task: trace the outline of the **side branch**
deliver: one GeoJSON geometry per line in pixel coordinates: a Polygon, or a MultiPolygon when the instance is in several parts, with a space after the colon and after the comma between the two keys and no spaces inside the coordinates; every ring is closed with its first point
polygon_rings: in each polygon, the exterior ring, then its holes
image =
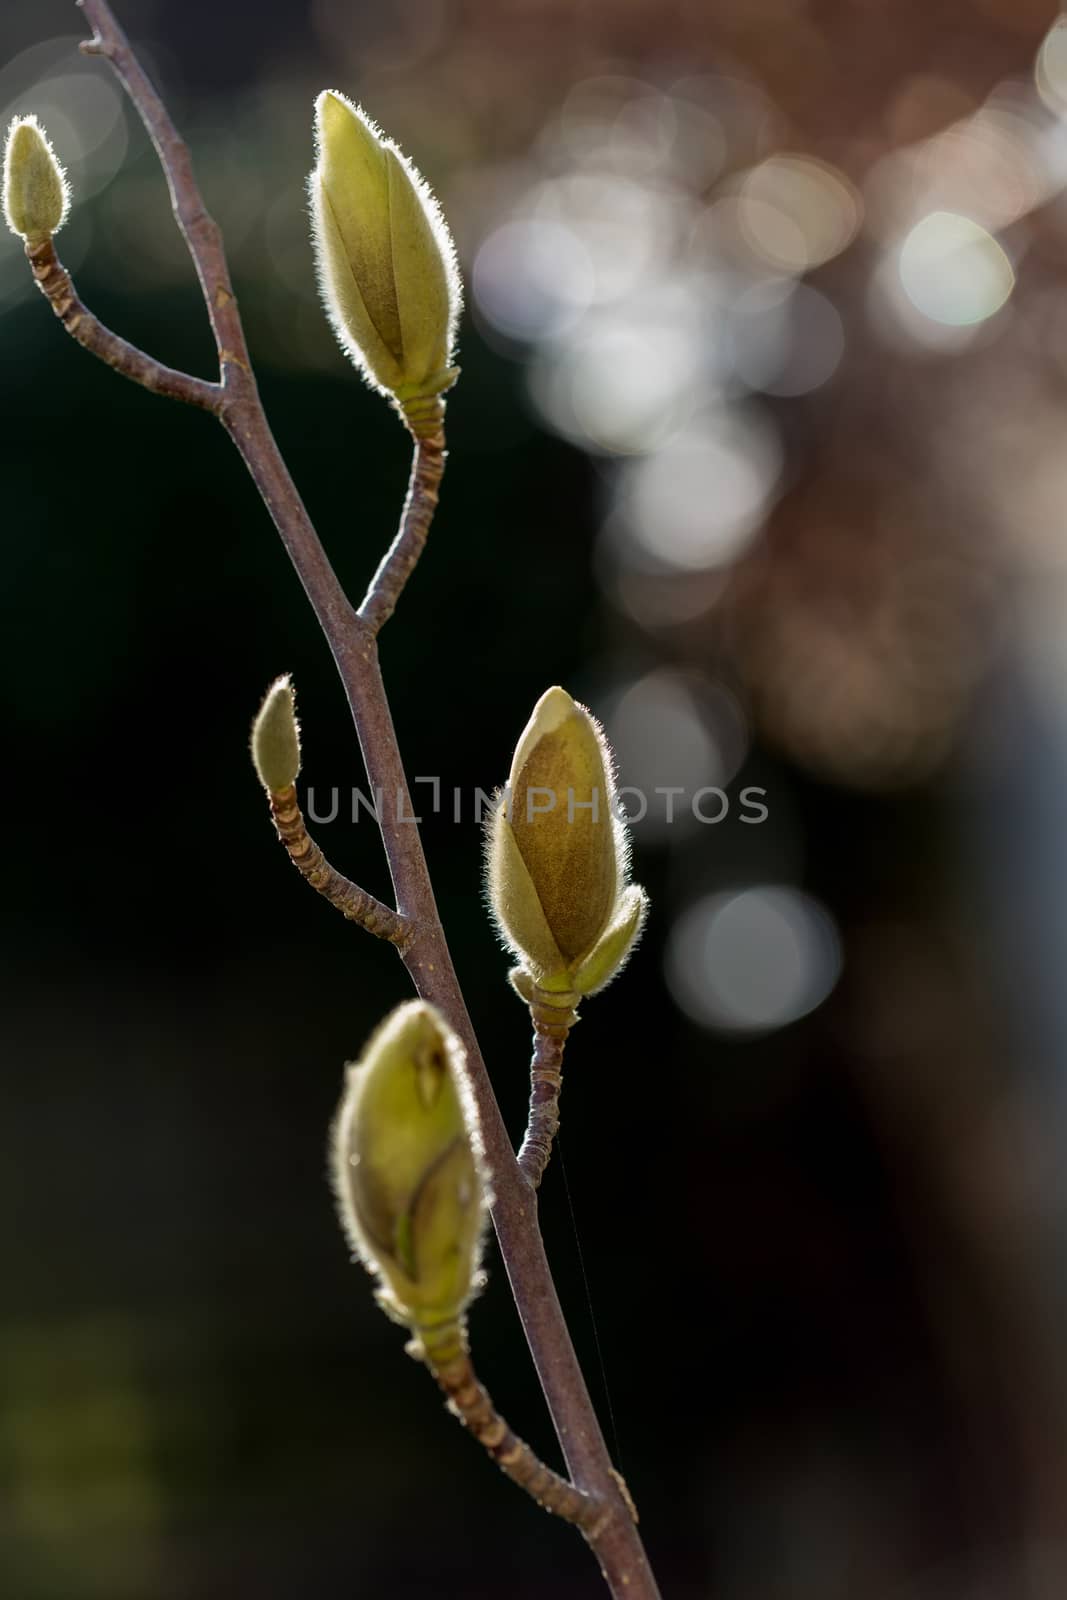
{"type": "Polygon", "coordinates": [[[398,532],[372,580],[358,613],[372,635],[376,635],[392,614],[407,581],[414,569],[425,545],[434,511],[437,505],[446,456],[443,424],[444,402],[438,398],[435,402],[437,413],[432,431],[417,434],[409,485],[398,532]]]}
{"type": "Polygon", "coordinates": [[[190,154],[153,85],[136,58],[126,36],[104,0],[76,0],[93,29],[93,37],[81,43],[83,53],[101,55],[108,60],[138,112],[157,152],[168,186],[173,211],[196,270],[219,356],[221,381],[227,392],[255,389],[244,332],[237,307],[219,229],[207,211],[193,173],[190,154]]]}
{"type": "Polygon", "coordinates": [[[52,237],[26,241],[25,250],[35,281],[66,330],[81,346],[127,378],[151,391],[215,413],[219,411],[223,396],[222,386],[171,368],[149,356],[108,329],[79,299],[69,273],[60,263],[52,237]]]}
{"type": "Polygon", "coordinates": [[[421,1332],[422,1351],[453,1413],[486,1450],[503,1472],[543,1508],[580,1527],[592,1541],[609,1515],[604,1501],[575,1487],[541,1461],[524,1441],[518,1438],[500,1414],[474,1372],[461,1329],[454,1327],[421,1332]]]}
{"type": "Polygon", "coordinates": [[[308,833],[294,784],[283,790],[269,792],[270,805],[277,832],[293,863],[308,883],[341,912],[345,918],[402,949],[411,933],[407,920],[336,871],[325,858],[321,850],[308,833]]]}

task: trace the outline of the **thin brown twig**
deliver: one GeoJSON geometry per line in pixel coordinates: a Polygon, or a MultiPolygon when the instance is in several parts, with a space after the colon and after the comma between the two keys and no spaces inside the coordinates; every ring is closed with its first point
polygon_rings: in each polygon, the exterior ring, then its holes
{"type": "Polygon", "coordinates": [[[559,1103],[562,1087],[562,1056],[571,1029],[577,1022],[580,997],[575,991],[546,989],[531,981],[530,987],[522,983],[519,990],[528,1001],[534,1032],[534,1046],[531,1061],[531,1087],[526,1130],[517,1158],[519,1167],[534,1190],[538,1189],[550,1159],[554,1140],[560,1126],[559,1103]]]}
{"type": "Polygon", "coordinates": [[[562,1085],[562,1060],[567,1034],[551,1033],[535,1025],[533,1054],[531,1061],[531,1087],[527,1125],[517,1159],[519,1167],[532,1187],[538,1189],[550,1159],[554,1140],[560,1124],[559,1101],[562,1085]]]}
{"type": "Polygon", "coordinates": [[[356,616],[315,534],[272,435],[258,393],[219,228],[206,209],[194,175],[190,153],[105,0],[76,0],[93,29],[93,37],[82,44],[83,52],[104,57],[118,77],[151,138],[168,185],[173,213],[196,271],[217,350],[224,397],[218,415],[248,463],[248,450],[254,449],[258,458],[255,480],[330,644],[356,616]]]}
{"type": "Polygon", "coordinates": [[[401,948],[409,934],[409,924],[393,910],[345,877],[332,867],[308,832],[294,784],[284,790],[268,792],[271,811],[277,832],[291,859],[306,881],[347,919],[360,925],[367,931],[401,948]]]}
{"type": "Polygon", "coordinates": [[[423,551],[438,498],[446,458],[443,422],[445,401],[436,397],[436,427],[416,435],[410,481],[397,535],[372,579],[358,614],[372,635],[376,635],[392,614],[405,584],[413,571],[423,551]]]}
{"type": "Polygon", "coordinates": [[[95,32],[83,48],[106,57],[122,82],[153,140],[169,185],[174,212],[198,274],[217,347],[224,398],[218,413],[240,452],[291,557],[339,668],[372,787],[397,798],[396,815],[384,808],[379,820],[400,916],[411,921],[412,933],[401,954],[419,996],[439,1007],[465,1045],[495,1191],[493,1219],[513,1295],[574,1487],[597,1503],[602,1513],[596,1525],[584,1529],[615,1600],[659,1600],[659,1591],[610,1458],[569,1335],[547,1261],[528,1184],[515,1159],[458,983],[440,920],[417,828],[410,824],[411,801],[379,668],[374,630],[357,615],[340,586],[279,451],[260,402],[218,228],[207,213],[194,178],[189,153],[104,0],[78,0],[95,32]]]}
{"type": "Polygon", "coordinates": [[[221,382],[228,393],[241,386],[240,375],[251,376],[247,345],[231,282],[221,232],[206,209],[193,173],[190,152],[105,0],[76,0],[93,29],[93,37],[80,43],[83,54],[104,56],[121,82],[149,134],[168,185],[172,209],[196,271],[219,358],[221,382]]]}
{"type": "Polygon", "coordinates": [[[603,1502],[575,1487],[543,1463],[523,1440],[518,1438],[496,1410],[490,1396],[477,1378],[468,1355],[464,1353],[445,1363],[432,1365],[433,1373],[451,1408],[505,1474],[544,1509],[579,1527],[591,1539],[595,1538],[598,1525],[606,1514],[603,1502]]]}
{"type": "Polygon", "coordinates": [[[81,346],[127,378],[153,392],[213,412],[219,411],[224,391],[220,385],[171,368],[151,357],[107,328],[80,300],[69,273],[59,260],[52,236],[26,240],[25,250],[35,281],[66,330],[81,346]]]}
{"type": "Polygon", "coordinates": [[[576,1488],[544,1464],[499,1415],[489,1395],[476,1376],[468,1351],[466,1316],[428,1324],[417,1322],[410,1352],[426,1362],[448,1400],[449,1408],[481,1444],[503,1472],[545,1509],[578,1526],[588,1535],[593,1535],[606,1514],[603,1502],[576,1488]]]}

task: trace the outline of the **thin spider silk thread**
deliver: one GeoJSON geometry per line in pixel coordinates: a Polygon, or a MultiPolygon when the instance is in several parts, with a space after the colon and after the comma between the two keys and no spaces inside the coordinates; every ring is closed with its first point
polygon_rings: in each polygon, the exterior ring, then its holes
{"type": "Polygon", "coordinates": [[[625,1477],[625,1470],[618,1435],[605,1362],[594,1309],[590,1283],[585,1263],[570,1186],[567,1176],[560,1134],[556,1132],[555,1147],[572,1227],[578,1261],[584,1288],[587,1308],[605,1401],[614,1459],[619,1472],[625,1477]]]}

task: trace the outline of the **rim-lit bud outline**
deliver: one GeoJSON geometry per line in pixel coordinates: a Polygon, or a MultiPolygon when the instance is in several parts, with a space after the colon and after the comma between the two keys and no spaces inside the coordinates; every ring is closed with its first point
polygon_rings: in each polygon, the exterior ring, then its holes
{"type": "Polygon", "coordinates": [[[33,242],[50,237],[60,230],[69,213],[70,189],[66,175],[44,130],[34,114],[13,117],[6,134],[3,169],[3,210],[8,229],[17,236],[33,242]]]}
{"type": "Polygon", "coordinates": [[[331,1174],[342,1227],[355,1255],[378,1281],[378,1303],[395,1320],[417,1331],[458,1323],[484,1280],[480,1265],[490,1198],[481,1132],[462,1045],[433,1006],[413,1000],[395,1009],[373,1034],[359,1060],[347,1068],[345,1089],[331,1132],[331,1174]]]}
{"type": "MultiPolygon", "coordinates": [[[[614,757],[597,719],[563,689],[555,685],[540,698],[517,744],[509,776],[490,817],[486,838],[486,893],[502,941],[520,961],[511,982],[525,999],[535,993],[580,996],[599,991],[620,971],[639,940],[648,907],[645,892],[629,884],[631,839],[617,803],[614,757]],[[571,873],[578,835],[556,832],[558,862],[552,864],[550,843],[539,871],[538,846],[529,842],[525,854],[520,843],[532,757],[566,727],[571,731],[575,767],[595,772],[598,780],[589,787],[590,801],[575,802],[576,785],[566,786],[568,802],[556,818],[561,827],[574,829],[577,811],[598,800],[591,825],[604,833],[585,834],[600,862],[588,857],[596,899],[592,907],[572,914],[561,906],[582,876],[579,849],[576,874],[571,873]]],[[[534,813],[546,816],[557,807],[534,813]]]]}
{"type": "Polygon", "coordinates": [[[295,713],[295,693],[290,675],[280,675],[270,686],[253,723],[251,739],[251,752],[256,772],[264,788],[271,793],[280,793],[295,783],[300,771],[301,757],[299,726],[295,713]]]}
{"type": "Polygon", "coordinates": [[[316,164],[307,181],[316,269],[323,304],[339,342],[370,385],[405,406],[441,393],[455,381],[454,345],[462,303],[462,289],[454,244],[438,200],[412,162],[361,108],[336,89],[320,93],[315,106],[316,164]]]}

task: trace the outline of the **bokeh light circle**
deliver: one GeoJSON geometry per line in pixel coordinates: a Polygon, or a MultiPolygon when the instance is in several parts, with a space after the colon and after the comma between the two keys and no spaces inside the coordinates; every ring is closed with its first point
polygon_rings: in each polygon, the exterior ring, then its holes
{"type": "Polygon", "coordinates": [[[828,911],[814,898],[789,886],[761,885],[739,891],[711,894],[688,908],[677,921],[670,937],[665,962],[667,982],[676,1003],[694,1022],[718,1031],[740,1033],[766,1032],[787,1025],[815,1009],[834,988],[842,967],[840,938],[828,911]]]}
{"type": "Polygon", "coordinates": [[[1014,269],[1007,255],[994,236],[970,217],[947,211],[933,211],[916,224],[905,239],[899,251],[898,268],[903,290],[913,305],[931,321],[953,327],[967,327],[991,318],[1008,301],[1015,283],[1014,269]]]}
{"type": "Polygon", "coordinates": [[[800,274],[833,258],[846,248],[857,235],[863,215],[859,193],[844,175],[831,166],[808,156],[782,154],[770,157],[746,173],[740,192],[740,224],[752,247],[772,265],[787,272],[800,274]]]}
{"type": "Polygon", "coordinates": [[[732,562],[748,547],[766,517],[781,474],[783,459],[778,433],[764,417],[735,408],[729,412],[693,420],[667,440],[661,449],[629,466],[623,501],[627,523],[635,543],[669,567],[694,571],[717,568],[732,562]]]}
{"type": "Polygon", "coordinates": [[[806,284],[780,279],[754,284],[730,308],[730,359],[734,372],[749,389],[779,397],[795,397],[812,392],[828,381],[838,367],[845,349],[844,328],[839,314],[826,295],[806,284]]]}
{"type": "Polygon", "coordinates": [[[589,253],[574,230],[557,221],[529,218],[506,222],[489,234],[476,255],[472,275],[474,298],[481,313],[500,333],[525,342],[559,336],[579,321],[592,300],[596,282],[589,253]]]}

